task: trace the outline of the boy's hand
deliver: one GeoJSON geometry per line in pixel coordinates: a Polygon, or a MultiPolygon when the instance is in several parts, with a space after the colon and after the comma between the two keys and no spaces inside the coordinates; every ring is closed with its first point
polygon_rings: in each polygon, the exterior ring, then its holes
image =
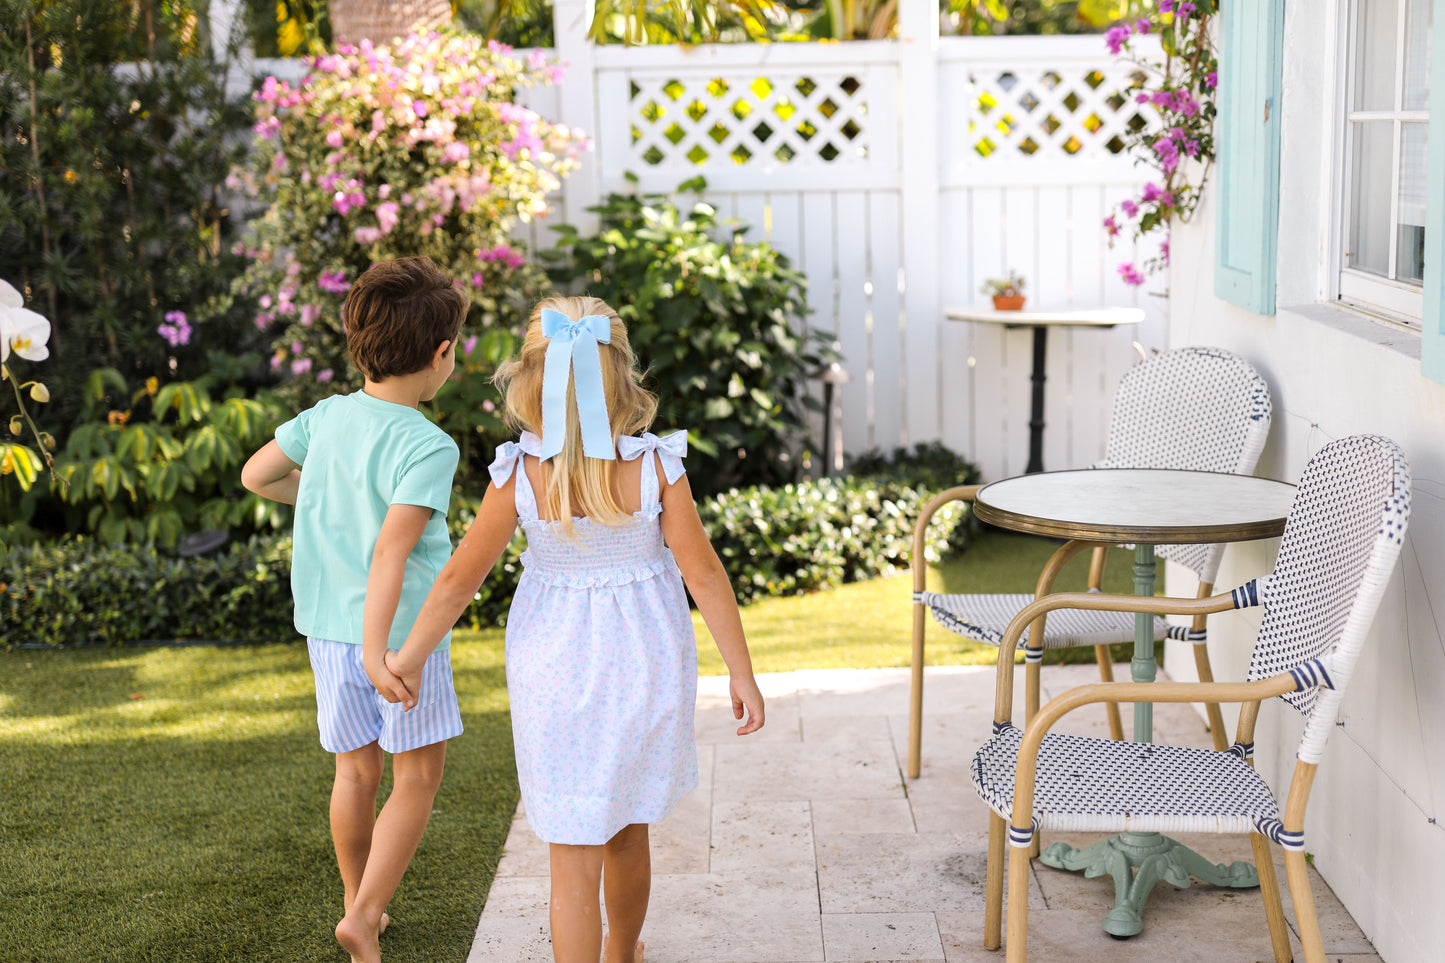
{"type": "Polygon", "coordinates": [[[418,668],[412,672],[408,672],[401,662],[399,653],[389,650],[384,654],[384,667],[388,674],[397,679],[406,693],[406,698],[388,701],[401,701],[405,712],[417,706],[421,685],[422,668],[418,668]]]}
{"type": "Polygon", "coordinates": [[[367,675],[377,690],[389,703],[403,703],[405,709],[416,703],[415,693],[407,688],[404,681],[389,668],[384,659],[380,664],[366,664],[367,675]]]}
{"type": "Polygon", "coordinates": [[[753,675],[749,673],[744,676],[731,675],[729,687],[734,717],[739,720],[743,719],[745,707],[747,714],[747,720],[737,731],[737,735],[742,736],[759,730],[764,724],[764,701],[753,675]]]}

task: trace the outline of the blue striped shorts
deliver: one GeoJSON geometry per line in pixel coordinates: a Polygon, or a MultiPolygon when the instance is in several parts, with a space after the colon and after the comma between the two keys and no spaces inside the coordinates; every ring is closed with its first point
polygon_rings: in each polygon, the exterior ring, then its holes
{"type": "Polygon", "coordinates": [[[374,741],[387,753],[406,752],[461,735],[463,728],[453,684],[449,650],[435,651],[427,660],[422,671],[422,688],[416,707],[405,712],[400,703],[388,703],[373,686],[364,668],[361,645],[308,638],[308,649],[315,679],[321,744],[328,752],[341,753],[359,749],[374,741]]]}

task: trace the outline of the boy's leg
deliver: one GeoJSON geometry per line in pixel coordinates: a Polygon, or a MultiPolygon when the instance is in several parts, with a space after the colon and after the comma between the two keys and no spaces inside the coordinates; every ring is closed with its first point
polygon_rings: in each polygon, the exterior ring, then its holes
{"type": "Polygon", "coordinates": [[[608,929],[604,963],[633,963],[641,955],[637,953],[638,941],[646,915],[650,894],[650,849],[647,823],[627,825],[604,845],[603,873],[608,929]]]}
{"type": "Polygon", "coordinates": [[[371,849],[378,791],[384,764],[382,751],[375,741],[359,749],[335,754],[336,773],[330,803],[330,825],[344,891],[344,906],[349,909],[356,899],[371,849]]]}
{"type": "Polygon", "coordinates": [[[445,741],[393,754],[393,789],[375,822],[370,850],[356,897],[336,930],[337,939],[360,963],[371,963],[379,959],[378,937],[382,913],[398,886],[426,827],[443,773],[446,745],[445,741]]]}
{"type": "Polygon", "coordinates": [[[576,845],[550,844],[551,885],[550,916],[553,955],[556,963],[595,963],[601,955],[602,939],[599,892],[604,860],[604,847],[600,845],[576,845]]]}

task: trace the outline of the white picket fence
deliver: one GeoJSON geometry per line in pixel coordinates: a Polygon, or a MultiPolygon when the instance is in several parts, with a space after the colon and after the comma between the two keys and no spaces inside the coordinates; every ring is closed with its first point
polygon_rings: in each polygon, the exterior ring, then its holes
{"type": "MultiPolygon", "coordinates": [[[[1137,255],[1128,243],[1109,250],[1101,223],[1117,202],[1137,190],[1142,175],[1117,140],[1137,108],[1118,94],[1131,68],[1109,56],[1100,37],[938,38],[936,0],[902,0],[900,41],[631,47],[593,45],[586,39],[587,1],[556,0],[556,57],[568,67],[560,87],[526,91],[527,103],[546,117],[586,131],[597,145],[555,200],[554,217],[585,230],[594,222],[586,210],[608,192],[628,190],[630,173],[644,192],[668,192],[700,174],[709,184],[704,197],[724,215],[749,224],[747,239],[769,241],[805,272],[812,314],[800,323],[839,342],[851,380],[839,390],[835,420],[845,453],[939,439],[977,462],[987,479],[1022,472],[1028,445],[1031,332],[945,319],[947,307],[979,303],[981,280],[1015,268],[1027,278],[1030,307],[1140,306],[1147,319],[1137,327],[1050,333],[1044,462],[1050,469],[1084,465],[1101,456],[1113,387],[1137,356],[1132,341],[1150,349],[1165,343],[1167,302],[1123,285],[1115,269],[1137,255]]],[[[552,245],[546,220],[519,228],[535,247],[552,245]]]]}

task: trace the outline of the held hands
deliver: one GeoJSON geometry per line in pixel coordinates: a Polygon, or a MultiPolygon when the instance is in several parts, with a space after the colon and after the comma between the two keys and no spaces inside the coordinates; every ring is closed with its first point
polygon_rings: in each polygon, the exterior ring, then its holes
{"type": "Polygon", "coordinates": [[[414,670],[409,670],[403,665],[399,652],[388,650],[384,655],[384,667],[387,672],[399,681],[405,693],[405,698],[387,701],[401,701],[405,712],[413,709],[418,703],[423,668],[418,667],[414,670]]]}
{"type": "MultiPolygon", "coordinates": [[[[380,662],[366,661],[365,669],[372,683],[383,698],[392,703],[403,703],[405,709],[415,705],[418,688],[408,688],[406,681],[391,669],[390,660],[395,653],[388,651],[380,662]]],[[[415,682],[419,688],[420,677],[418,673],[415,682]]]]}
{"type": "Polygon", "coordinates": [[[737,735],[742,736],[759,730],[764,724],[764,701],[752,672],[742,675],[731,675],[729,687],[734,718],[742,721],[746,707],[747,720],[737,731],[737,735]]]}

